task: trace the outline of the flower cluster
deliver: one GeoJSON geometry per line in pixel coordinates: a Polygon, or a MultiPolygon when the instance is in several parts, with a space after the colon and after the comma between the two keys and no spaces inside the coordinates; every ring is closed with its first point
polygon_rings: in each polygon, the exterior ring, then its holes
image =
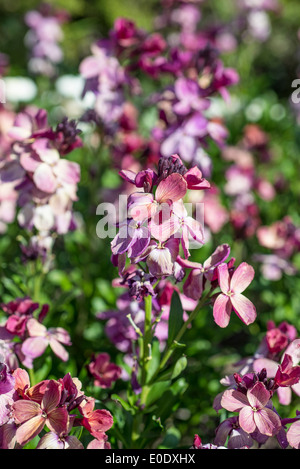
{"type": "Polygon", "coordinates": [[[81,388],[83,384],[76,378],[72,378],[69,373],[61,379],[55,380],[45,380],[31,386],[29,376],[25,370],[18,368],[11,373],[5,363],[0,364],[0,403],[0,448],[6,449],[22,448],[38,435],[40,438],[36,449],[84,449],[83,445],[73,433],[73,427],[83,427],[92,435],[93,439],[88,445],[86,449],[109,449],[110,445],[107,441],[108,437],[105,432],[113,426],[113,418],[109,411],[102,409],[95,409],[95,399],[85,395],[81,388]]]}
{"type": "Polygon", "coordinates": [[[257,231],[257,237],[261,246],[272,251],[272,254],[257,254],[254,258],[262,263],[262,270],[265,277],[271,280],[277,280],[281,278],[283,273],[290,275],[294,275],[297,271],[292,261],[294,255],[299,252],[300,246],[300,229],[295,225],[290,217],[286,216],[282,220],[274,222],[271,226],[260,226],[257,231]]]}
{"type": "Polygon", "coordinates": [[[47,124],[47,114],[45,110],[30,107],[16,115],[12,127],[6,131],[10,143],[0,169],[1,187],[1,198],[6,204],[10,203],[11,208],[5,219],[12,222],[16,202],[20,209],[18,215],[18,222],[22,227],[34,232],[28,247],[23,250],[31,258],[39,254],[47,254],[51,249],[52,241],[50,237],[51,231],[62,235],[75,227],[72,209],[73,202],[77,199],[77,185],[80,179],[80,165],[63,157],[82,144],[75,122],[64,119],[54,130],[47,124]]]}
{"type": "Polygon", "coordinates": [[[60,11],[54,12],[51,5],[45,3],[40,6],[39,11],[33,10],[26,13],[25,22],[30,29],[25,38],[25,43],[29,50],[31,56],[28,65],[30,71],[36,74],[40,74],[51,77],[56,74],[56,65],[62,62],[63,58],[63,52],[59,44],[63,38],[63,33],[61,25],[67,21],[69,15],[64,11],[60,11]]]}
{"type": "Polygon", "coordinates": [[[42,323],[46,316],[49,310],[49,306],[45,303],[41,308],[39,304],[26,297],[27,298],[19,298],[6,304],[1,304],[1,309],[8,315],[8,319],[0,327],[0,353],[4,358],[10,371],[18,367],[20,362],[29,369],[33,369],[33,363],[34,359],[43,355],[49,345],[53,352],[64,362],[68,361],[69,355],[64,346],[71,346],[70,336],[66,330],[60,327],[47,329],[42,323]]]}
{"type": "Polygon", "coordinates": [[[280,405],[290,405],[293,391],[298,397],[300,393],[300,354],[300,342],[297,338],[297,331],[293,326],[285,322],[276,327],[273,322],[269,322],[267,332],[254,356],[242,360],[235,365],[236,372],[220,381],[229,389],[216,396],[214,403],[214,407],[217,412],[222,408],[230,412],[238,412],[238,416],[231,416],[222,422],[216,430],[215,445],[222,446],[227,442],[227,447],[231,449],[239,449],[245,447],[251,447],[255,444],[264,445],[270,437],[276,437],[279,445],[283,448],[290,446],[299,448],[299,436],[297,432],[299,416],[289,419],[281,419],[274,405],[273,398],[277,393],[280,405]],[[287,431],[287,424],[293,424],[287,431]]]}
{"type": "MultiPolygon", "coordinates": [[[[195,30],[187,30],[183,28],[178,44],[174,45],[172,40],[165,40],[160,32],[147,33],[136,26],[133,21],[118,17],[107,39],[99,41],[92,46],[93,55],[84,59],[80,66],[80,72],[86,82],[84,93],[91,90],[96,96],[94,110],[111,137],[119,155],[119,165],[128,145],[139,151],[167,157],[178,152],[186,163],[197,164],[205,174],[209,175],[207,168],[211,163],[210,158],[201,148],[210,138],[222,147],[227,136],[227,130],[220,120],[210,119],[206,112],[211,106],[211,97],[219,93],[226,99],[229,95],[227,89],[238,82],[238,76],[235,70],[225,67],[219,56],[219,51],[210,31],[199,32],[197,28],[200,17],[194,11],[197,7],[188,4],[181,7],[185,10],[182,14],[183,23],[188,10],[188,21],[192,17],[195,22],[195,30]],[[149,102],[158,112],[158,120],[147,141],[137,133],[124,133],[124,120],[128,107],[134,108],[131,102],[126,100],[126,95],[140,94],[141,86],[137,74],[141,72],[157,80],[168,80],[168,84],[149,98],[149,102]]],[[[89,113],[90,120],[96,119],[89,113]]]]}
{"type": "Polygon", "coordinates": [[[126,254],[133,264],[137,264],[143,260],[146,264],[151,275],[158,278],[174,274],[175,262],[179,253],[180,241],[186,258],[189,256],[190,237],[200,245],[204,243],[204,236],[201,222],[189,216],[183,202],[188,189],[196,190],[209,188],[209,183],[203,178],[200,170],[196,166],[188,171],[184,166],[178,155],[173,155],[172,157],[160,159],[158,172],[148,169],[135,174],[130,171],[122,170],[120,175],[143,191],[132,193],[128,199],[128,215],[120,224],[119,232],[111,243],[113,256],[124,262],[126,254]]]}

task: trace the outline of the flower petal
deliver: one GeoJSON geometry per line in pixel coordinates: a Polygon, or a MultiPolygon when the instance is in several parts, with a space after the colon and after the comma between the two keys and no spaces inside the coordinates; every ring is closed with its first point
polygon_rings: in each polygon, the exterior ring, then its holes
{"type": "Polygon", "coordinates": [[[221,406],[225,409],[231,412],[233,412],[240,411],[243,407],[248,406],[249,406],[249,403],[246,395],[234,389],[230,389],[225,391],[221,399],[221,406]]]}
{"type": "Polygon", "coordinates": [[[273,411],[266,407],[265,408],[258,411],[259,412],[254,412],[254,420],[259,431],[264,435],[273,436],[277,433],[281,426],[281,422],[279,416],[273,411]]]}
{"type": "Polygon", "coordinates": [[[236,313],[241,320],[247,325],[252,324],[255,320],[257,315],[256,313],[256,309],[252,302],[242,294],[234,294],[231,298],[232,305],[236,313]]]}
{"type": "Polygon", "coordinates": [[[247,406],[243,408],[242,408],[239,415],[239,423],[242,429],[247,433],[252,433],[254,432],[256,428],[256,424],[254,420],[254,413],[251,407],[247,406]]]}
{"type": "Polygon", "coordinates": [[[219,287],[220,285],[221,291],[225,294],[227,294],[229,292],[230,286],[230,280],[229,275],[228,266],[226,263],[222,263],[217,267],[218,275],[219,287]]]}
{"type": "Polygon", "coordinates": [[[234,293],[240,293],[244,291],[250,284],[254,278],[255,272],[252,266],[251,266],[245,262],[242,262],[237,268],[234,272],[231,281],[230,285],[231,289],[234,293]]]}
{"type": "Polygon", "coordinates": [[[260,409],[266,406],[266,405],[270,399],[271,396],[269,391],[267,390],[262,382],[258,382],[247,392],[247,396],[250,406],[256,408],[256,409],[260,409]]]}
{"type": "Polygon", "coordinates": [[[229,297],[223,294],[220,294],[217,298],[214,303],[213,310],[213,316],[216,323],[218,325],[223,328],[227,327],[229,323],[232,309],[231,301],[230,301],[229,297]]]}
{"type": "Polygon", "coordinates": [[[159,183],[156,191],[155,198],[159,203],[166,202],[170,200],[173,202],[177,201],[183,198],[187,191],[187,184],[184,178],[178,173],[173,173],[159,183]]]}
{"type": "Polygon", "coordinates": [[[297,421],[292,424],[287,433],[287,438],[289,443],[293,448],[300,449],[300,421],[297,421]]]}
{"type": "Polygon", "coordinates": [[[29,420],[21,425],[16,431],[16,438],[18,443],[23,446],[24,445],[40,433],[44,427],[45,423],[45,418],[40,415],[29,420]]]}

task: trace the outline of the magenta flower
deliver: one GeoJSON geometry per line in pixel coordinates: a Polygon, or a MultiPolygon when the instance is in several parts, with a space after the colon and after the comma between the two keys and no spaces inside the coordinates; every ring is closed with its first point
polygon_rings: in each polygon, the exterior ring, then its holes
{"type": "Polygon", "coordinates": [[[218,275],[221,292],[217,297],[214,303],[213,309],[213,313],[215,321],[220,327],[225,328],[229,322],[232,309],[233,309],[241,320],[247,325],[248,325],[254,322],[256,318],[256,309],[252,302],[245,297],[242,293],[249,285],[252,281],[254,276],[254,268],[244,262],[234,271],[231,279],[228,268],[228,265],[224,263],[218,266],[218,275]]]}
{"type": "Polygon", "coordinates": [[[25,340],[21,349],[24,355],[33,359],[42,355],[49,344],[54,353],[63,361],[67,361],[69,356],[68,353],[62,345],[71,345],[70,337],[67,331],[62,328],[50,328],[49,330],[43,325],[39,323],[36,319],[32,318],[27,322],[27,329],[30,337],[25,340]]]}
{"type": "Polygon", "coordinates": [[[88,370],[94,378],[94,385],[103,388],[110,388],[113,382],[119,379],[123,370],[118,366],[113,363],[110,363],[110,356],[106,353],[101,353],[96,356],[91,362],[88,366],[88,370]]]}
{"type": "Polygon", "coordinates": [[[281,427],[281,422],[278,416],[270,407],[270,401],[271,395],[262,382],[257,382],[252,388],[248,390],[246,394],[236,390],[232,389],[225,391],[222,397],[221,402],[222,407],[231,412],[239,412],[239,425],[246,433],[250,434],[258,430],[262,435],[273,436],[277,434],[281,427]]]}

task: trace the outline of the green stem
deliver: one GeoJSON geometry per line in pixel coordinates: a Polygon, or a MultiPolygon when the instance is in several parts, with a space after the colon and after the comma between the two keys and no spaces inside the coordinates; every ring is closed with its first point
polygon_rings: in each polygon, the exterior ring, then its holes
{"type": "Polygon", "coordinates": [[[148,347],[151,342],[152,328],[152,295],[147,295],[144,300],[145,304],[145,316],[144,331],[142,353],[142,381],[141,383],[143,387],[146,382],[146,367],[148,360],[149,351],[149,347],[148,347]]]}
{"type": "Polygon", "coordinates": [[[188,327],[192,322],[195,318],[211,294],[211,290],[201,299],[196,307],[189,316],[189,318],[184,323],[179,331],[176,336],[173,342],[166,350],[163,357],[159,367],[156,372],[153,376],[151,382],[152,383],[160,372],[162,371],[176,348],[176,343],[180,342],[181,339],[188,327]]]}
{"type": "Polygon", "coordinates": [[[33,367],[32,369],[28,369],[29,373],[30,381],[30,385],[31,387],[35,385],[36,384],[35,379],[35,375],[33,367]]]}

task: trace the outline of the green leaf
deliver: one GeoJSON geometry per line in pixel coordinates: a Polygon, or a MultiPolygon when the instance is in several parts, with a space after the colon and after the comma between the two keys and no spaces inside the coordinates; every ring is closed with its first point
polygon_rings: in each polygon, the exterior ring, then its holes
{"type": "Polygon", "coordinates": [[[170,385],[170,381],[163,381],[153,384],[149,389],[149,391],[147,395],[146,402],[146,406],[149,406],[160,398],[163,394],[169,387],[170,385]]]}
{"type": "Polygon", "coordinates": [[[182,356],[176,363],[173,369],[172,376],[171,374],[171,379],[175,379],[177,377],[183,372],[187,365],[187,358],[184,356],[182,356]]]}
{"type": "Polygon", "coordinates": [[[169,316],[168,335],[168,345],[170,346],[174,340],[183,324],[183,310],[181,302],[179,295],[176,291],[174,291],[172,296],[170,312],[169,316]]]}
{"type": "Polygon", "coordinates": [[[122,398],[118,395],[117,394],[113,394],[111,397],[113,401],[114,400],[120,403],[125,410],[132,413],[133,411],[133,410],[129,404],[122,398]]]}

